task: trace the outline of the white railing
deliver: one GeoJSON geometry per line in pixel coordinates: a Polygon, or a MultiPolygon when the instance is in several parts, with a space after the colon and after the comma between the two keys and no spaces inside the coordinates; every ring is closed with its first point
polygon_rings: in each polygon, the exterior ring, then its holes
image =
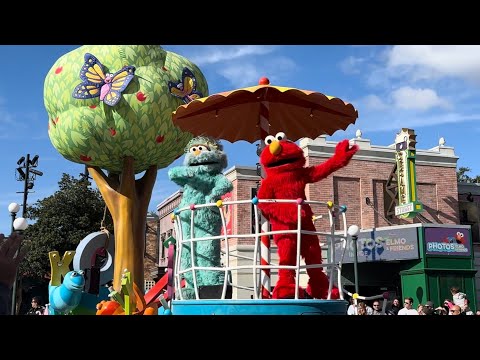
{"type": "MultiPolygon", "coordinates": [[[[296,271],[296,286],[295,299],[299,299],[299,289],[300,275],[305,273],[308,268],[324,268],[329,278],[329,286],[327,299],[330,299],[336,273],[336,285],[339,290],[341,299],[343,300],[342,282],[341,273],[347,238],[346,207],[333,204],[331,202],[309,201],[270,199],[260,200],[255,198],[251,200],[230,201],[195,205],[192,211],[192,206],[175,209],[173,216],[177,245],[177,255],[175,261],[175,288],[180,289],[181,279],[185,273],[191,272],[196,299],[200,299],[197,283],[197,270],[221,271],[225,273],[221,299],[225,298],[228,286],[240,289],[251,291],[254,299],[261,299],[261,285],[260,276],[262,269],[291,269],[296,271]],[[283,266],[272,264],[262,265],[260,259],[260,237],[288,233],[297,233],[297,252],[296,265],[288,266],[283,266]],[[261,232],[259,223],[260,211],[257,203],[267,203],[290,203],[297,204],[297,210],[298,218],[297,229],[291,230],[261,232]],[[228,234],[224,212],[227,205],[242,205],[244,204],[254,205],[255,227],[255,232],[250,234],[228,234]],[[194,215],[196,210],[208,207],[219,207],[223,231],[222,235],[197,238],[194,237],[194,215]],[[223,249],[224,261],[221,267],[204,267],[195,265],[194,242],[216,240],[223,241],[223,249]],[[327,209],[330,228],[330,232],[309,231],[301,229],[301,209],[303,204],[322,205],[327,209]],[[301,256],[300,251],[302,234],[312,234],[324,239],[320,241],[321,250],[327,250],[329,261],[317,264],[301,265],[301,256]],[[253,257],[231,253],[229,239],[252,238],[254,245],[253,257]],[[232,283],[231,278],[232,272],[247,269],[252,270],[252,286],[248,286],[232,283]],[[185,211],[191,211],[190,220],[190,231],[189,238],[185,238],[182,230],[180,214],[185,211]],[[186,244],[190,247],[191,267],[181,269],[182,250],[186,244]],[[251,261],[250,265],[231,265],[231,258],[241,259],[251,261]],[[341,214],[341,230],[336,232],[334,218],[341,214]],[[334,251],[336,246],[340,248],[339,252],[334,251]]],[[[176,300],[182,300],[182,291],[176,291],[176,300]]],[[[312,221],[318,220],[324,216],[316,216],[312,221]]]]}

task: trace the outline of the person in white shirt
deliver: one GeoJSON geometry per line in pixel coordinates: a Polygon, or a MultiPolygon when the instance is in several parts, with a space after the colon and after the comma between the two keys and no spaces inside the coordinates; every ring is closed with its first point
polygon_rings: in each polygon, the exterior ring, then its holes
{"type": "Polygon", "coordinates": [[[399,310],[398,315],[419,315],[416,309],[413,308],[413,298],[409,297],[406,297],[404,300],[404,306],[403,308],[399,310]]]}
{"type": "Polygon", "coordinates": [[[464,300],[467,297],[465,293],[462,292],[461,293],[459,288],[455,286],[454,286],[450,288],[450,291],[452,295],[454,305],[457,305],[461,307],[461,309],[464,305],[464,300]]]}

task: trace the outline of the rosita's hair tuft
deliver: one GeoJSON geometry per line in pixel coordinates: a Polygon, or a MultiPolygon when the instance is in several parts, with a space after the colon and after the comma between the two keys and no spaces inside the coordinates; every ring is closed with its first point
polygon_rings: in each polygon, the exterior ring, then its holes
{"type": "Polygon", "coordinates": [[[189,141],[184,150],[185,153],[188,153],[190,148],[193,146],[198,145],[205,145],[212,149],[219,151],[223,151],[223,146],[220,141],[212,137],[201,135],[203,136],[198,136],[189,141]]]}

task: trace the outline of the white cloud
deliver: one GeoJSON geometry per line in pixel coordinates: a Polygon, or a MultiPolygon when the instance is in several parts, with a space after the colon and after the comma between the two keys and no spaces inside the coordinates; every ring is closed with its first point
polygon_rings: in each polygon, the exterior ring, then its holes
{"type": "Polygon", "coordinates": [[[480,80],[480,45],[401,45],[394,46],[387,52],[387,67],[393,71],[402,66],[416,78],[429,79],[445,76],[461,77],[467,79],[480,80]]]}
{"type": "Polygon", "coordinates": [[[361,129],[369,132],[388,131],[397,130],[404,127],[415,129],[423,127],[437,127],[443,124],[450,124],[468,122],[480,122],[480,113],[468,114],[463,114],[451,112],[447,113],[430,114],[424,116],[412,115],[412,112],[397,110],[395,112],[371,114],[363,117],[357,121],[356,126],[361,129]]]}
{"type": "Polygon", "coordinates": [[[223,46],[207,46],[203,47],[203,52],[199,54],[191,54],[192,63],[193,62],[200,66],[202,65],[211,64],[233,60],[248,56],[262,55],[269,54],[277,48],[276,46],[264,45],[250,45],[234,46],[227,45],[223,46]]]}
{"type": "Polygon", "coordinates": [[[359,101],[359,102],[363,104],[367,110],[384,110],[388,108],[388,106],[380,97],[376,95],[370,94],[365,97],[359,101]]]}
{"type": "Polygon", "coordinates": [[[393,91],[391,95],[392,96],[393,104],[396,108],[410,110],[420,110],[424,111],[434,107],[449,108],[451,106],[447,100],[440,98],[434,90],[430,89],[416,89],[408,86],[404,86],[393,91]]]}
{"type": "Polygon", "coordinates": [[[339,64],[340,68],[344,73],[349,74],[355,74],[360,73],[360,66],[364,63],[365,63],[366,59],[352,56],[350,56],[345,59],[339,64]]]}
{"type": "Polygon", "coordinates": [[[245,87],[258,85],[258,79],[264,76],[268,78],[272,85],[281,84],[282,80],[295,69],[296,65],[293,60],[283,57],[278,57],[262,62],[262,65],[257,65],[252,62],[239,63],[239,62],[232,63],[218,69],[217,72],[224,77],[229,80],[234,87],[245,87]]]}
{"type": "Polygon", "coordinates": [[[8,125],[15,124],[15,120],[13,115],[4,109],[3,110],[0,106],[0,125],[8,125]]]}

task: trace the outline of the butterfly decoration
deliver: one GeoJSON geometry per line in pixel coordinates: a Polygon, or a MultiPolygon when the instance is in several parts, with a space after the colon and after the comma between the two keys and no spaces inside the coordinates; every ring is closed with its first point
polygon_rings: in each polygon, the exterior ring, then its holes
{"type": "Polygon", "coordinates": [[[84,58],[85,62],[81,69],[80,74],[81,83],[75,87],[72,96],[77,99],[88,99],[98,97],[106,104],[110,106],[116,105],[121,98],[121,94],[125,89],[133,78],[135,71],[135,66],[126,66],[115,73],[104,73],[103,66],[95,56],[89,53],[86,53],[84,58]]]}
{"type": "Polygon", "coordinates": [[[196,90],[196,79],[192,71],[185,66],[182,73],[182,80],[177,82],[168,81],[168,83],[170,94],[174,96],[179,98],[186,104],[196,99],[203,97],[203,96],[200,92],[196,90]]]}

